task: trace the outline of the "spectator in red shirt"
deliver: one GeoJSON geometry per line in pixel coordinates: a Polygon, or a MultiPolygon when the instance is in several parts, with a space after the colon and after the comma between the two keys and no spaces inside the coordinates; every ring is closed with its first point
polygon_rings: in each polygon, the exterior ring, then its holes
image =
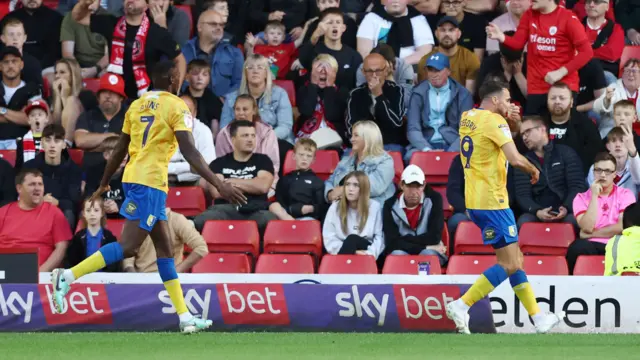
{"type": "Polygon", "coordinates": [[[592,46],[595,58],[599,60],[604,70],[611,74],[604,73],[609,83],[615,82],[618,73],[619,63],[625,44],[624,33],[622,27],[613,20],[607,19],[607,15],[610,8],[609,0],[587,0],[585,8],[587,16],[583,21],[587,36],[592,46]]]}
{"type": "Polygon", "coordinates": [[[515,50],[523,49],[528,42],[527,53],[527,70],[528,92],[526,114],[539,114],[545,107],[547,93],[551,85],[561,80],[569,85],[574,94],[579,91],[579,81],[578,70],[584,66],[593,56],[593,51],[587,38],[584,28],[575,15],[571,11],[557,5],[554,0],[536,0],[530,9],[523,14],[516,33],[511,37],[507,36],[494,24],[488,24],[487,29],[488,38],[496,40],[515,50]]]}
{"type": "Polygon", "coordinates": [[[259,39],[249,32],[246,37],[245,47],[247,55],[258,54],[263,55],[269,60],[271,72],[275,78],[284,80],[297,53],[297,44],[293,42],[285,43],[285,28],[284,24],[278,21],[269,21],[264,30],[266,44],[262,43],[259,39]]]}
{"type": "Polygon", "coordinates": [[[25,168],[19,172],[16,178],[17,189],[19,200],[0,208],[0,247],[9,247],[38,248],[40,272],[48,272],[61,265],[65,255],[68,243],[72,236],[71,230],[61,210],[56,206],[44,200],[44,184],[42,174],[39,170],[25,168]]]}

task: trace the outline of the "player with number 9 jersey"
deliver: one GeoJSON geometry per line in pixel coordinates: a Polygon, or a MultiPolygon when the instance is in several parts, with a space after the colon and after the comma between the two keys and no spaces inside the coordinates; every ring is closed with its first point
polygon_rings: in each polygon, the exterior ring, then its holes
{"type": "Polygon", "coordinates": [[[504,144],[513,141],[509,127],[505,119],[499,114],[484,109],[472,109],[462,114],[459,130],[460,138],[460,154],[465,176],[465,201],[467,209],[482,210],[492,210],[509,209],[507,186],[507,158],[501,148],[504,144]]]}

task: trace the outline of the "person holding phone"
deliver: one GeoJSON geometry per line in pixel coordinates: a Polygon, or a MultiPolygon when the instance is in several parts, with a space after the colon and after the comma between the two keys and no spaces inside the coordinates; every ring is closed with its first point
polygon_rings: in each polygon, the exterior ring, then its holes
{"type": "Polygon", "coordinates": [[[573,210],[572,203],[577,194],[586,190],[585,177],[579,156],[572,148],[566,145],[556,144],[549,140],[547,125],[540,116],[525,116],[520,127],[520,134],[525,145],[529,150],[524,156],[540,170],[540,181],[533,185],[529,180],[529,175],[517,169],[515,171],[515,184],[516,202],[523,212],[517,222],[519,229],[525,222],[567,222],[573,224],[577,231],[577,224],[572,214],[573,210]]]}

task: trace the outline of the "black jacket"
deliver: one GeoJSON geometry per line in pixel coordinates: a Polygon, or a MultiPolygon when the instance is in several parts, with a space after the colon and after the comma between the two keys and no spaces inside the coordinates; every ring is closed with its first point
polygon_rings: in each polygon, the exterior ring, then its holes
{"type": "Polygon", "coordinates": [[[412,255],[416,255],[430,245],[438,245],[442,239],[442,235],[444,224],[444,217],[442,196],[428,185],[425,185],[423,206],[418,223],[418,228],[427,220],[426,232],[419,233],[415,230],[411,229],[409,224],[406,221],[406,215],[398,204],[401,191],[399,191],[385,202],[383,208],[383,228],[385,239],[385,251],[387,254],[395,250],[402,250],[412,255]],[[425,205],[431,202],[431,209],[428,214],[424,211],[425,205]],[[408,234],[401,236],[401,229],[408,234]]]}
{"type": "MultiPolygon", "coordinates": [[[[354,19],[347,15],[344,15],[343,20],[346,26],[346,30],[343,34],[341,38],[342,44],[346,45],[354,49],[358,48],[357,47],[357,41],[356,36],[358,29],[358,25],[354,19]]],[[[316,19],[309,24],[303,43],[309,43],[313,34],[317,28],[320,19],[316,19]]],[[[324,37],[320,37],[317,42],[322,42],[324,37]]],[[[314,5],[315,7],[315,0],[314,5]]]]}
{"type": "Polygon", "coordinates": [[[325,120],[333,125],[340,136],[342,137],[344,142],[348,143],[347,131],[345,127],[344,116],[346,109],[346,102],[348,95],[347,91],[333,87],[325,87],[323,90],[316,85],[309,82],[308,84],[299,88],[297,92],[296,101],[300,115],[297,120],[293,135],[295,135],[300,127],[314,115],[318,102],[318,98],[322,99],[325,105],[325,120]]]}
{"type": "Polygon", "coordinates": [[[41,152],[35,158],[24,163],[23,168],[39,169],[43,174],[45,194],[50,194],[59,201],[58,207],[63,210],[76,210],[77,207],[81,200],[81,190],[82,172],[79,166],[74,163],[70,157],[67,151],[63,150],[61,163],[57,166],[52,166],[45,163],[45,153],[41,152]]]}
{"type": "MultiPolygon", "coordinates": [[[[82,229],[73,236],[67,249],[65,258],[64,260],[66,269],[77,265],[86,258],[86,247],[87,229],[82,229]]],[[[117,241],[116,237],[107,229],[103,228],[103,237],[101,243],[101,247],[117,241]]],[[[107,266],[103,271],[108,272],[120,272],[122,268],[122,262],[118,262],[107,266]]]]}
{"type": "MultiPolygon", "coordinates": [[[[8,103],[4,99],[5,92],[3,84],[0,84],[0,107],[5,107],[11,110],[20,111],[26,107],[30,100],[41,96],[42,95],[40,86],[34,83],[27,83],[15,92],[8,103]]],[[[0,123],[0,140],[12,139],[13,140],[23,136],[29,131],[29,126],[22,126],[9,121],[5,123],[0,123]]]]}
{"type": "Polygon", "coordinates": [[[375,99],[375,106],[372,111],[373,99],[367,83],[361,85],[350,92],[347,108],[346,126],[349,133],[351,128],[357,121],[364,120],[372,120],[377,124],[381,131],[384,144],[406,144],[407,140],[406,131],[402,131],[403,123],[403,118],[405,114],[404,97],[404,93],[402,88],[392,81],[386,80],[382,89],[382,94],[375,99]]]}
{"type": "Polygon", "coordinates": [[[523,212],[534,214],[539,210],[551,206],[555,211],[561,206],[565,207],[569,213],[573,213],[572,204],[576,195],[587,190],[585,179],[585,174],[582,169],[582,165],[578,156],[573,149],[567,146],[550,142],[544,149],[544,157],[542,165],[536,153],[531,151],[525,154],[526,158],[540,170],[540,178],[536,184],[531,184],[529,175],[519,169],[515,170],[516,201],[523,212]]]}
{"type": "Polygon", "coordinates": [[[324,182],[311,170],[304,171],[296,170],[286,175],[279,180],[277,184],[275,194],[276,200],[292,217],[297,218],[305,216],[310,216],[318,220],[322,221],[326,213],[328,206],[324,198],[324,182]],[[302,214],[302,207],[305,205],[314,205],[314,212],[309,214],[302,214]]]}
{"type": "Polygon", "coordinates": [[[15,183],[15,176],[13,168],[10,163],[5,160],[0,158],[0,207],[4,206],[16,200],[17,197],[15,183]]]}

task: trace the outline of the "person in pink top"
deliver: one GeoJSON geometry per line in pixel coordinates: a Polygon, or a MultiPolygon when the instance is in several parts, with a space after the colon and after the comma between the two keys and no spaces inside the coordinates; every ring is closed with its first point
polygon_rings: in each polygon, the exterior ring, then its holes
{"type": "Polygon", "coordinates": [[[574,215],[580,228],[580,238],[573,242],[569,247],[566,255],[570,273],[572,273],[578,256],[585,255],[604,255],[607,242],[614,236],[622,234],[622,213],[628,205],[636,202],[635,196],[632,191],[613,184],[616,176],[616,159],[610,153],[601,152],[595,158],[593,167],[594,181],[589,190],[576,196],[573,202],[574,215]]]}
{"type": "MultiPolygon", "coordinates": [[[[261,121],[260,118],[256,101],[251,95],[244,94],[238,96],[234,105],[234,120],[246,120],[251,121],[255,124],[256,136],[256,146],[254,152],[266,155],[270,158],[274,166],[274,180],[270,191],[268,195],[270,197],[275,194],[275,189],[278,179],[278,174],[280,166],[280,159],[278,141],[277,137],[271,126],[261,121]]],[[[233,151],[229,126],[227,125],[218,133],[215,143],[216,157],[219,158],[233,151]]]]}

